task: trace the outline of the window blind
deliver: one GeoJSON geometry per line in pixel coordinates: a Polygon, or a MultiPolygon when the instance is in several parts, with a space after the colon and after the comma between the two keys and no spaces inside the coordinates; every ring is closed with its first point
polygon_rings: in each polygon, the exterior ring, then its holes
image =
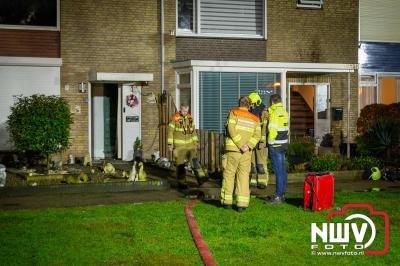
{"type": "Polygon", "coordinates": [[[263,0],[203,0],[200,3],[200,16],[201,20],[200,25],[202,33],[210,33],[248,35],[263,35],[263,0]]]}

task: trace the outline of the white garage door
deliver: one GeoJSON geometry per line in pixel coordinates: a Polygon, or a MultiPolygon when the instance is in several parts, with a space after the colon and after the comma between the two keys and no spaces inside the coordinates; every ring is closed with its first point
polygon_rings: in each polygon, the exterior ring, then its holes
{"type": "Polygon", "coordinates": [[[10,113],[10,106],[12,106],[14,102],[14,95],[20,95],[29,96],[35,94],[56,95],[60,94],[60,66],[29,66],[1,65],[0,63],[0,150],[9,150],[13,148],[9,140],[9,136],[6,129],[6,124],[7,118],[10,113]]]}

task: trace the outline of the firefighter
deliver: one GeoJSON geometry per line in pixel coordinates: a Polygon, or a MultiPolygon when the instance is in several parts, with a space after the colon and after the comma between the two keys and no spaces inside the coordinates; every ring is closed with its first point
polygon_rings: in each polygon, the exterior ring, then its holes
{"type": "Polygon", "coordinates": [[[266,107],[262,102],[261,98],[257,92],[252,92],[249,96],[251,104],[250,111],[259,118],[260,122],[261,132],[261,138],[255,149],[252,150],[251,177],[250,182],[251,186],[255,186],[261,189],[266,189],[268,182],[269,178],[267,164],[267,145],[266,140],[268,117],[268,111],[266,107]]]}
{"type": "Polygon", "coordinates": [[[168,146],[170,151],[172,151],[176,167],[177,176],[179,187],[183,188],[187,188],[186,181],[186,174],[185,165],[187,161],[190,162],[193,171],[196,177],[199,186],[203,184],[207,180],[207,176],[201,166],[197,156],[198,140],[192,115],[189,112],[189,106],[186,104],[181,104],[180,111],[173,116],[169,124],[168,137],[168,146]]]}
{"type": "Polygon", "coordinates": [[[242,212],[248,207],[250,198],[249,183],[249,178],[251,162],[251,150],[255,148],[261,137],[261,131],[258,117],[249,112],[250,100],[247,96],[239,98],[239,108],[231,110],[228,115],[227,122],[227,134],[225,142],[225,152],[224,157],[226,165],[224,168],[221,192],[221,202],[224,208],[231,209],[234,202],[233,196],[234,190],[236,198],[235,200],[237,211],[242,212]]]}
{"type": "Polygon", "coordinates": [[[289,132],[288,121],[289,119],[288,114],[283,107],[281,97],[279,94],[275,94],[270,97],[271,106],[268,110],[269,114],[268,132],[268,146],[269,156],[272,162],[273,169],[276,177],[276,191],[274,195],[265,203],[272,204],[280,204],[284,202],[284,194],[286,190],[287,180],[287,174],[285,164],[285,155],[288,145],[288,138],[289,132]]]}

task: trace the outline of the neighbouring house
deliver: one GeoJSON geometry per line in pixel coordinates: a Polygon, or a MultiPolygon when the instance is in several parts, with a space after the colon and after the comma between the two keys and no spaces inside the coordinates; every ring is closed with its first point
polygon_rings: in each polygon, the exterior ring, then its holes
{"type": "Polygon", "coordinates": [[[37,93],[52,95],[60,95],[60,69],[62,61],[60,57],[60,24],[57,1],[44,1],[16,0],[14,1],[0,1],[0,151],[13,149],[6,129],[6,124],[7,118],[10,112],[10,106],[13,105],[15,95],[31,95],[37,93]],[[35,9],[31,9],[33,4],[36,4],[35,9]]]}
{"type": "Polygon", "coordinates": [[[381,0],[377,6],[376,1],[370,0],[360,0],[360,21],[359,72],[360,76],[359,87],[359,111],[366,105],[377,103],[388,104],[400,102],[400,33],[399,29],[400,23],[400,18],[398,14],[400,10],[400,1],[392,0],[381,0]]]}
{"type": "MultiPolygon", "coordinates": [[[[197,126],[201,129],[222,132],[228,110],[236,106],[239,97],[257,89],[266,104],[272,93],[280,93],[291,117],[290,126],[292,137],[309,135],[321,138],[325,133],[333,133],[336,149],[341,141],[352,142],[356,134],[356,121],[358,113],[358,48],[359,8],[358,1],[339,0],[333,1],[311,0],[254,0],[250,1],[206,0],[123,1],[53,0],[56,8],[52,7],[54,21],[37,25],[15,25],[18,21],[11,19],[11,26],[2,25],[0,31],[0,91],[8,93],[0,123],[4,123],[14,92],[24,88],[23,94],[38,93],[59,94],[67,99],[74,114],[74,123],[71,134],[71,148],[65,153],[81,156],[89,152],[94,159],[111,158],[131,160],[136,137],[142,141],[144,154],[147,158],[160,147],[160,122],[159,93],[171,94],[176,104],[186,102],[190,104],[197,126]],[[37,74],[25,74],[31,67],[43,71],[37,74]]],[[[33,1],[27,0],[27,11],[33,1]]],[[[19,10],[20,5],[10,6],[19,10]]],[[[23,18],[29,17],[25,11],[23,18]]]]}

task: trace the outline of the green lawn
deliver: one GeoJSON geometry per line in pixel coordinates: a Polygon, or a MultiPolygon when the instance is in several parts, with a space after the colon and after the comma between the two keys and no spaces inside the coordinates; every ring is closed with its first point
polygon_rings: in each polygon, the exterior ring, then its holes
{"type": "MultiPolygon", "coordinates": [[[[46,265],[198,265],[202,264],[187,226],[183,210],[186,200],[172,202],[88,207],[80,208],[4,211],[0,211],[0,265],[29,265],[33,264],[46,265]]],[[[221,209],[210,203],[200,203],[194,207],[194,213],[204,238],[219,265],[286,265],[323,264],[330,265],[338,263],[356,265],[395,265],[399,262],[400,246],[400,225],[399,194],[386,192],[368,193],[336,193],[335,206],[340,207],[345,203],[372,203],[375,208],[389,213],[391,221],[391,241],[390,252],[384,256],[311,256],[310,251],[310,227],[312,222],[324,222],[327,211],[319,213],[306,212],[297,206],[301,201],[301,195],[287,198],[289,203],[281,206],[266,206],[260,199],[252,199],[250,208],[244,213],[221,209]]],[[[377,225],[377,243],[375,247],[380,249],[382,226],[377,225]]]]}

